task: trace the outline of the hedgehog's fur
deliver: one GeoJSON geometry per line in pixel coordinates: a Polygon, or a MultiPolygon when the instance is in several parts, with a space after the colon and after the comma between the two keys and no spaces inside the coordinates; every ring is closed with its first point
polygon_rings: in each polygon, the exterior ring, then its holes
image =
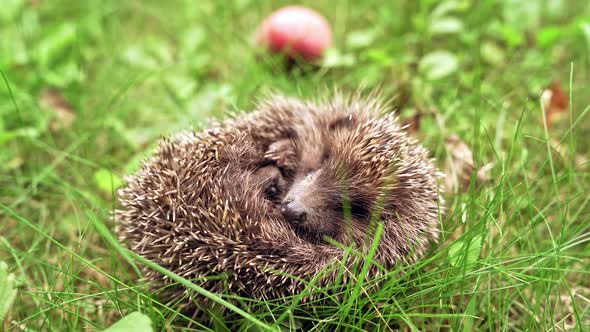
{"type": "MultiPolygon", "coordinates": [[[[353,204],[360,199],[370,209],[384,202],[379,214],[384,224],[384,232],[375,259],[382,268],[370,268],[367,279],[374,278],[400,260],[413,261],[422,255],[429,241],[438,238],[437,207],[439,203],[436,181],[437,172],[425,150],[404,134],[392,115],[381,115],[381,107],[374,97],[368,99],[335,97],[332,101],[315,104],[282,97],[273,97],[261,103],[255,112],[229,121],[200,133],[189,133],[163,140],[155,156],[146,162],[138,174],[128,179],[128,185],[120,190],[121,209],[117,211],[119,238],[134,251],[160,265],[214,292],[228,293],[262,299],[279,298],[301,292],[311,278],[347,257],[344,271],[333,270],[321,275],[315,286],[331,285],[337,278],[345,283],[354,264],[364,259],[346,253],[343,248],[321,241],[312,241],[282,217],[277,200],[286,194],[293,181],[296,185],[308,168],[329,174],[327,182],[333,187],[317,189],[340,199],[341,190],[346,188],[353,204]],[[268,192],[269,183],[278,184],[280,193],[268,192]],[[286,149],[276,147],[286,140],[292,145],[286,149]],[[204,278],[224,274],[225,280],[204,278]]],[[[368,221],[353,218],[353,239],[360,252],[367,252],[371,244],[372,230],[368,221]]],[[[199,303],[187,290],[177,286],[164,293],[165,300],[172,302],[183,299],[180,303],[187,308],[199,303]]],[[[145,277],[160,287],[172,282],[153,270],[146,270],[145,277]]],[[[346,232],[329,232],[336,240],[347,241],[346,232]]]]}
{"type": "Polygon", "coordinates": [[[342,243],[353,242],[360,246],[367,238],[367,228],[371,218],[381,220],[384,225],[383,239],[376,256],[389,265],[408,254],[421,255],[429,240],[438,237],[438,216],[437,172],[433,164],[428,160],[427,151],[404,134],[393,115],[378,116],[379,106],[367,107],[361,103],[348,103],[341,98],[322,105],[306,107],[308,120],[303,125],[295,124],[288,144],[283,143],[287,151],[294,150],[295,154],[281,153],[276,159],[286,159],[292,170],[294,179],[284,198],[283,209],[290,204],[296,204],[307,214],[305,221],[292,222],[301,235],[312,241],[319,242],[323,236],[329,236],[342,243]]]}

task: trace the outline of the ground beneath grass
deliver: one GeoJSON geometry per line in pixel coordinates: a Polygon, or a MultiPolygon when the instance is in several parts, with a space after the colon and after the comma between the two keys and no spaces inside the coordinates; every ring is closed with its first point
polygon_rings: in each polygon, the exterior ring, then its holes
{"type": "MultiPolygon", "coordinates": [[[[429,148],[439,167],[447,172],[447,211],[442,217],[442,238],[407,277],[394,277],[377,292],[322,305],[313,312],[289,314],[281,326],[314,326],[318,330],[334,330],[337,324],[351,330],[391,330],[399,328],[421,330],[590,330],[590,119],[590,6],[586,0],[475,1],[305,1],[326,16],[333,26],[336,44],[319,67],[295,67],[287,71],[280,60],[261,55],[252,45],[254,31],[262,18],[286,2],[240,0],[228,1],[83,1],[3,0],[0,11],[0,260],[15,277],[18,293],[0,329],[11,331],[59,331],[102,330],[132,311],[145,312],[159,330],[175,330],[187,325],[172,308],[159,305],[115,246],[112,213],[117,204],[115,192],[125,174],[133,173],[161,136],[189,128],[200,128],[211,118],[221,119],[231,112],[252,110],[257,98],[273,90],[300,97],[316,97],[337,88],[345,92],[378,87],[415,136],[429,148]]],[[[250,316],[272,325],[282,309],[260,308],[250,316]]],[[[190,329],[202,329],[195,322],[190,329]]]]}

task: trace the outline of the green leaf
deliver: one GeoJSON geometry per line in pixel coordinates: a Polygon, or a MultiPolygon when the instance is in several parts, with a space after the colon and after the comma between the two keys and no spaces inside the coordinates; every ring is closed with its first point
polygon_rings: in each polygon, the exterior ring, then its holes
{"type": "Polygon", "coordinates": [[[94,173],[94,179],[95,183],[100,190],[106,193],[112,193],[113,189],[116,189],[122,186],[125,182],[119,176],[104,168],[102,168],[94,173]]]}
{"type": "Polygon", "coordinates": [[[421,60],[419,64],[419,70],[427,79],[431,80],[435,80],[440,79],[454,73],[458,68],[458,61],[457,57],[453,54],[447,51],[438,50],[430,53],[424,56],[421,60]]]}
{"type": "Polygon", "coordinates": [[[496,66],[505,63],[505,57],[504,50],[500,48],[495,44],[491,42],[483,42],[481,46],[480,53],[484,61],[496,66]]]}
{"type": "Polygon", "coordinates": [[[83,72],[81,72],[78,65],[74,62],[67,62],[62,64],[48,67],[49,68],[44,68],[41,72],[46,82],[53,86],[60,87],[64,87],[68,85],[73,82],[79,82],[84,80],[83,72]]]}
{"type": "Polygon", "coordinates": [[[477,235],[470,239],[466,239],[462,241],[457,241],[452,244],[449,248],[449,257],[451,265],[456,266],[466,265],[470,270],[479,257],[483,243],[483,239],[482,235],[477,235]]]}
{"type": "Polygon", "coordinates": [[[171,63],[174,57],[170,46],[166,41],[155,38],[151,38],[146,41],[140,46],[131,46],[124,51],[122,55],[124,61],[132,65],[143,69],[154,70],[171,63]]]}
{"type": "Polygon", "coordinates": [[[351,54],[342,54],[339,50],[335,49],[328,49],[324,55],[322,66],[327,68],[342,67],[348,67],[353,66],[356,62],[355,57],[351,54]]]}
{"type": "Polygon", "coordinates": [[[393,59],[391,55],[385,50],[377,49],[371,49],[366,52],[365,57],[367,60],[373,63],[377,64],[381,66],[389,66],[393,63],[393,59]]]}
{"type": "Polygon", "coordinates": [[[197,50],[205,41],[207,36],[205,30],[200,26],[195,26],[186,30],[183,34],[181,40],[181,48],[183,52],[186,56],[194,54],[197,50]]]}
{"type": "Polygon", "coordinates": [[[48,67],[53,63],[62,58],[63,53],[70,47],[73,45],[76,39],[76,26],[72,23],[67,22],[60,25],[43,39],[38,45],[37,51],[37,55],[39,63],[42,67],[48,67]]]}
{"type": "Polygon", "coordinates": [[[186,127],[187,121],[200,121],[213,114],[213,112],[218,112],[218,110],[224,108],[222,105],[233,105],[235,102],[235,92],[233,86],[229,84],[220,84],[213,82],[211,82],[198,90],[199,92],[188,101],[186,109],[189,110],[181,120],[182,127],[186,127]]]}
{"type": "Polygon", "coordinates": [[[509,25],[501,23],[501,22],[494,20],[489,25],[488,32],[494,37],[506,42],[509,49],[514,48],[523,44],[524,40],[524,33],[517,30],[509,25]]]}
{"type": "Polygon", "coordinates": [[[539,26],[541,17],[541,1],[527,0],[505,0],[502,2],[503,8],[503,17],[506,25],[519,32],[524,32],[539,26]]]}
{"type": "Polygon", "coordinates": [[[369,46],[373,43],[376,38],[377,34],[376,35],[376,30],[371,29],[369,30],[361,30],[350,32],[347,37],[346,42],[347,47],[353,49],[358,49],[365,48],[369,46]]]}
{"type": "Polygon", "coordinates": [[[145,69],[156,69],[159,65],[157,59],[156,59],[142,48],[138,46],[130,46],[123,52],[122,57],[128,64],[145,69]]]}
{"type": "Polygon", "coordinates": [[[438,34],[451,34],[458,33],[463,31],[463,23],[458,19],[454,17],[446,17],[438,19],[432,21],[429,27],[430,33],[435,35],[438,34]]]}
{"type": "Polygon", "coordinates": [[[170,63],[173,61],[174,57],[172,48],[170,44],[164,40],[156,38],[148,40],[146,44],[147,49],[158,61],[161,65],[165,65],[170,63]]]}
{"type": "Polygon", "coordinates": [[[520,32],[512,27],[508,25],[502,25],[500,28],[500,32],[503,38],[508,44],[511,47],[516,47],[521,45],[524,41],[524,37],[523,33],[520,32]]]}
{"type": "Polygon", "coordinates": [[[15,18],[19,13],[23,6],[24,0],[3,0],[2,3],[2,7],[0,10],[0,22],[7,22],[15,18]]]}
{"type": "Polygon", "coordinates": [[[463,10],[467,8],[467,4],[465,3],[460,3],[456,1],[443,1],[431,12],[430,17],[434,19],[441,18],[442,18],[448,14],[455,11],[459,11],[463,10]]]}
{"type": "Polygon", "coordinates": [[[168,71],[164,76],[163,80],[166,87],[170,93],[174,95],[174,97],[181,100],[185,100],[192,96],[196,88],[196,81],[194,78],[178,73],[172,71],[168,71]]]}
{"type": "Polygon", "coordinates": [[[22,138],[24,137],[29,138],[33,138],[38,137],[40,133],[39,132],[36,128],[30,127],[24,127],[22,128],[17,129],[10,131],[4,131],[0,132],[0,146],[7,142],[16,138],[22,138]]]}
{"type": "Polygon", "coordinates": [[[474,317],[477,317],[478,307],[478,300],[477,296],[473,295],[469,300],[466,307],[465,311],[465,315],[463,319],[462,320],[463,324],[462,325],[462,331],[474,331],[474,325],[475,321],[474,317]]]}
{"type": "Polygon", "coordinates": [[[562,35],[563,29],[559,27],[553,26],[548,27],[544,28],[538,33],[537,38],[537,42],[540,47],[544,48],[548,48],[554,45],[559,39],[562,35]]]}
{"type": "Polygon", "coordinates": [[[15,278],[13,274],[8,274],[8,267],[6,263],[0,261],[0,327],[2,323],[16,296],[17,291],[15,287],[15,278]]]}
{"type": "Polygon", "coordinates": [[[120,320],[104,331],[105,332],[153,332],[152,322],[148,316],[139,312],[133,312],[120,320]]]}
{"type": "Polygon", "coordinates": [[[587,45],[590,49],[590,23],[586,22],[581,22],[579,25],[579,27],[586,39],[587,45]]]}

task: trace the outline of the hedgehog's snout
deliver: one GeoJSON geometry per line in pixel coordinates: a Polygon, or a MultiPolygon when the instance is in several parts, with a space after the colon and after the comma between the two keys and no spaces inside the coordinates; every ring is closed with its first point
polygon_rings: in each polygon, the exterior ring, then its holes
{"type": "Polygon", "coordinates": [[[290,222],[297,224],[301,224],[305,222],[307,218],[307,213],[302,205],[290,199],[286,199],[281,206],[281,212],[284,217],[290,222]]]}

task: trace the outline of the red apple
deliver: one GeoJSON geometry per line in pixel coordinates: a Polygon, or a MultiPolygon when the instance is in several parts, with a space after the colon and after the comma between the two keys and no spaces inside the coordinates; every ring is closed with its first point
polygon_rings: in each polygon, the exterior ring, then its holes
{"type": "Polygon", "coordinates": [[[330,25],[325,18],[318,13],[308,8],[300,6],[287,6],[276,11],[266,18],[262,23],[257,34],[257,43],[274,53],[282,53],[291,58],[301,58],[309,61],[321,58],[325,50],[332,46],[332,33],[330,25]]]}

